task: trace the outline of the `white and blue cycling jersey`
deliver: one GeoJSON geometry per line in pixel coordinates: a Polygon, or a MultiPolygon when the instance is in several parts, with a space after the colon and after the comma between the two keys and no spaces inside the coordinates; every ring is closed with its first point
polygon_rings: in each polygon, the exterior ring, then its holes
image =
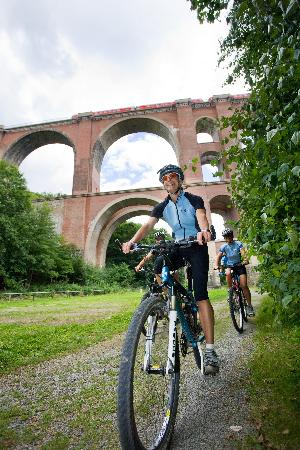
{"type": "Polygon", "coordinates": [[[223,244],[218,251],[227,257],[227,266],[232,267],[236,265],[237,264],[241,263],[241,255],[240,251],[243,247],[243,244],[239,241],[234,241],[232,242],[223,244]]]}
{"type": "Polygon", "coordinates": [[[203,199],[200,197],[187,192],[181,191],[175,203],[173,202],[169,196],[162,202],[155,206],[150,216],[165,220],[173,230],[172,236],[178,240],[187,238],[191,236],[196,236],[200,229],[196,216],[196,209],[205,209],[203,199]]]}

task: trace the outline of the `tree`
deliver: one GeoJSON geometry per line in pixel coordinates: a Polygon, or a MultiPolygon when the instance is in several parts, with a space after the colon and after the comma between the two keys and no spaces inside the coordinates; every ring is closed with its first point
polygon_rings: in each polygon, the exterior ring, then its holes
{"type": "MultiPolygon", "coordinates": [[[[123,254],[120,250],[118,244],[114,241],[117,239],[122,243],[127,241],[131,239],[141,226],[142,225],[130,222],[123,222],[117,227],[110,240],[107,251],[107,265],[115,265],[119,264],[124,263],[128,265],[132,268],[136,266],[142,257],[141,253],[134,253],[127,255],[123,254]]],[[[165,232],[166,239],[170,239],[171,237],[163,228],[153,230],[148,234],[142,242],[147,245],[155,242],[154,234],[159,231],[165,232]]]]}
{"type": "Polygon", "coordinates": [[[64,243],[61,237],[56,234],[49,207],[45,204],[33,205],[31,193],[27,190],[25,180],[16,167],[5,161],[0,161],[0,285],[0,289],[14,287],[17,283],[28,286],[33,283],[48,283],[54,280],[71,280],[82,281],[85,268],[81,253],[74,246],[64,243]]]}
{"type": "Polygon", "coordinates": [[[128,241],[137,232],[141,225],[131,222],[123,222],[118,226],[112,235],[107,249],[106,261],[107,265],[114,265],[125,263],[133,267],[138,258],[137,254],[132,254],[126,255],[122,253],[119,246],[115,241],[117,240],[122,243],[128,241]]]}
{"type": "Polygon", "coordinates": [[[300,73],[299,58],[300,54],[299,37],[300,6],[298,0],[236,0],[230,1],[207,0],[190,0],[191,8],[196,11],[200,21],[214,22],[225,12],[230,31],[221,44],[221,53],[220,62],[228,61],[229,74],[227,82],[231,82],[241,75],[251,90],[250,99],[240,110],[236,110],[232,117],[222,119],[222,127],[232,127],[231,140],[237,142],[224,151],[232,176],[231,190],[233,199],[240,213],[239,227],[242,238],[248,242],[253,253],[258,255],[260,262],[259,269],[262,289],[270,293],[292,318],[299,320],[299,285],[300,260],[299,253],[299,193],[300,159],[299,147],[300,139],[299,123],[300,93],[299,87],[300,73]]]}

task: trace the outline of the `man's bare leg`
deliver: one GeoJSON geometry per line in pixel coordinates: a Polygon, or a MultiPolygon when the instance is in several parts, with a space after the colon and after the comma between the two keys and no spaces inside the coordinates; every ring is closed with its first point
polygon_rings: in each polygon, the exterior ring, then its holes
{"type": "Polygon", "coordinates": [[[207,344],[214,344],[214,311],[212,306],[209,300],[207,298],[206,300],[202,300],[197,302],[198,304],[198,308],[201,326],[202,326],[207,344]]]}

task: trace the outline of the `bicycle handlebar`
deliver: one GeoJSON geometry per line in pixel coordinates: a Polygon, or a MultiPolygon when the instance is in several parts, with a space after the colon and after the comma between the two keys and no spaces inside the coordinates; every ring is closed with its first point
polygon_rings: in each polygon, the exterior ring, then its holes
{"type": "Polygon", "coordinates": [[[186,248],[190,247],[195,244],[200,244],[197,240],[193,238],[194,239],[179,240],[181,241],[171,240],[164,240],[158,243],[150,244],[134,244],[131,251],[134,252],[138,252],[144,250],[151,250],[155,251],[159,253],[164,251],[169,252],[176,248],[186,248]]]}
{"type": "MultiPolygon", "coordinates": [[[[144,250],[153,250],[159,252],[164,250],[169,251],[177,247],[185,248],[190,247],[195,244],[200,244],[199,243],[195,236],[189,238],[177,241],[174,240],[166,241],[165,240],[158,243],[148,245],[144,244],[134,244],[130,250],[134,252],[144,250]]],[[[216,234],[215,229],[213,225],[210,225],[211,240],[216,240],[216,234]]],[[[117,238],[115,241],[119,247],[122,252],[122,244],[117,238]]]]}

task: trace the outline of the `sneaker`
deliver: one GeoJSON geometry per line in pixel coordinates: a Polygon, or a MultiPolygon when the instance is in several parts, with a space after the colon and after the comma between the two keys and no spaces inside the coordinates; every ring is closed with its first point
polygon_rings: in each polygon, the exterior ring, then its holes
{"type": "Polygon", "coordinates": [[[249,317],[251,317],[255,316],[255,312],[252,305],[246,305],[246,312],[249,317]]]}
{"type": "Polygon", "coordinates": [[[216,350],[206,350],[204,354],[204,373],[207,374],[216,374],[219,370],[219,362],[218,357],[215,351],[216,350]]]}

